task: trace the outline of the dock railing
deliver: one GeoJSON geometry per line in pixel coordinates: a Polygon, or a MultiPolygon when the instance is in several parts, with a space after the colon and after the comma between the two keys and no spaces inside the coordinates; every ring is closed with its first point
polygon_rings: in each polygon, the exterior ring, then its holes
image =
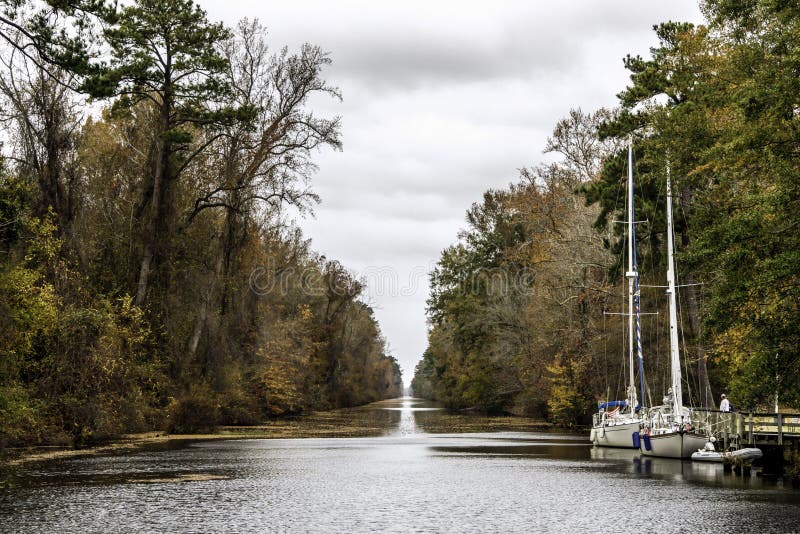
{"type": "Polygon", "coordinates": [[[783,445],[785,438],[800,439],[800,413],[720,412],[722,411],[694,408],[692,418],[697,428],[723,442],[725,448],[731,445],[741,446],[752,445],[783,445]]]}

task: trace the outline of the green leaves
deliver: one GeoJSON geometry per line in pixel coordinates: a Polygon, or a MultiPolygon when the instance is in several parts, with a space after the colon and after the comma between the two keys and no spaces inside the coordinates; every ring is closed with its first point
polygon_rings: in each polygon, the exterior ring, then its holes
{"type": "Polygon", "coordinates": [[[581,175],[595,173],[603,147],[587,139],[587,131],[594,131],[594,119],[577,111],[557,126],[551,146],[569,158],[567,163],[521,171],[520,181],[501,191],[489,191],[467,211],[467,228],[459,233],[459,242],[445,249],[430,276],[431,296],[427,306],[431,327],[423,362],[417,367],[413,383],[414,393],[438,399],[451,408],[475,408],[489,412],[505,411],[540,416],[547,415],[547,396],[554,391],[564,401],[551,405],[550,416],[568,415],[571,419],[560,424],[571,424],[587,407],[585,401],[594,385],[575,369],[585,369],[595,357],[592,345],[599,299],[606,291],[589,292],[604,285],[603,269],[610,261],[590,227],[597,210],[584,207],[573,190],[581,175]],[[560,367],[550,365],[558,351],[570,352],[570,371],[562,376],[560,367]]]}
{"type": "Polygon", "coordinates": [[[27,214],[27,208],[31,202],[34,193],[29,183],[25,180],[6,173],[5,169],[0,167],[0,247],[8,247],[14,244],[20,236],[25,226],[25,218],[27,214]]]}
{"type": "Polygon", "coordinates": [[[192,134],[188,131],[184,129],[174,129],[166,131],[162,134],[161,138],[165,143],[176,144],[189,144],[192,140],[192,134]]]}
{"type": "MultiPolygon", "coordinates": [[[[668,163],[677,184],[683,265],[704,282],[705,341],[709,344],[717,382],[731,388],[742,406],[764,405],[776,391],[784,398],[797,398],[787,381],[775,377],[796,375],[800,354],[800,340],[791,325],[800,324],[800,312],[796,304],[800,282],[799,233],[791,230],[798,227],[800,140],[800,84],[797,74],[800,63],[800,12],[795,3],[769,0],[721,0],[703,2],[711,23],[708,28],[668,22],[655,28],[659,41],[648,59],[628,56],[626,67],[630,70],[632,84],[619,95],[624,110],[601,130],[604,135],[619,136],[636,135],[637,167],[645,217],[653,222],[651,235],[662,232],[657,212],[662,211],[663,191],[657,187],[668,163]]],[[[597,225],[603,227],[611,217],[619,190],[620,163],[616,157],[606,161],[601,180],[584,188],[587,201],[599,203],[603,209],[597,225]]],[[[651,251],[658,252],[658,242],[653,240],[651,251]]]]}
{"type": "Polygon", "coordinates": [[[72,74],[71,86],[76,90],[87,91],[85,84],[89,78],[102,77],[107,67],[101,55],[101,48],[98,36],[102,24],[112,24],[115,20],[116,3],[104,0],[49,0],[39,3],[22,0],[2,0],[3,16],[0,20],[0,33],[5,40],[46,71],[54,73],[60,68],[72,74]]]}
{"type": "Polygon", "coordinates": [[[162,102],[202,100],[214,101],[226,96],[229,91],[222,74],[228,63],[216,48],[220,42],[230,37],[230,31],[220,23],[214,24],[208,21],[205,12],[191,0],[140,0],[121,9],[114,24],[105,30],[104,36],[112,51],[111,72],[91,81],[90,86],[104,87],[106,80],[119,80],[118,92],[144,98],[149,93],[158,94],[162,102]]]}

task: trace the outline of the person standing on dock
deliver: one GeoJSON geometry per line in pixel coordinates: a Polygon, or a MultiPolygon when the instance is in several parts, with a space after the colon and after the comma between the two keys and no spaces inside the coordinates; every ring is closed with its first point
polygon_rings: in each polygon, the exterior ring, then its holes
{"type": "Polygon", "coordinates": [[[721,395],[720,411],[723,412],[730,412],[731,410],[730,403],[727,398],[725,393],[721,395]]]}

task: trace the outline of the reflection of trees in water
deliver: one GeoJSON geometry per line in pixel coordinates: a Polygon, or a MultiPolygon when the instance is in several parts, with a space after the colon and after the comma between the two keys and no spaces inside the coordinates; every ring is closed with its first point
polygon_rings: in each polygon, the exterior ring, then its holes
{"type": "Polygon", "coordinates": [[[443,430],[444,427],[442,423],[444,412],[436,410],[412,410],[415,426],[421,431],[427,433],[442,433],[451,432],[454,430],[443,430]]]}
{"type": "Polygon", "coordinates": [[[475,413],[453,413],[442,410],[419,410],[412,411],[417,428],[427,433],[454,433],[477,432],[527,432],[548,429],[549,425],[530,419],[508,416],[487,416],[475,413]]]}
{"type": "Polygon", "coordinates": [[[286,437],[321,437],[325,436],[336,437],[355,437],[378,436],[395,431],[400,423],[400,411],[395,409],[386,409],[394,406],[380,406],[381,402],[362,407],[341,409],[313,413],[293,420],[294,428],[290,429],[286,437]]]}
{"type": "Polygon", "coordinates": [[[401,414],[400,410],[388,409],[374,411],[372,415],[376,425],[388,429],[395,429],[400,426],[401,414]]]}
{"type": "Polygon", "coordinates": [[[349,424],[355,426],[372,428],[381,431],[387,431],[396,429],[400,423],[401,411],[393,409],[373,409],[356,409],[348,413],[349,424]]]}

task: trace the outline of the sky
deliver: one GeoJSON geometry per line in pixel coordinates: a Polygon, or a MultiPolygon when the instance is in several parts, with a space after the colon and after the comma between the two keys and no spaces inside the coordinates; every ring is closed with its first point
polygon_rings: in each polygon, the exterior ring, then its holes
{"type": "Polygon", "coordinates": [[[628,53],[646,55],[656,40],[652,25],[669,20],[703,22],[696,0],[604,0],[458,2],[438,0],[337,0],[245,1],[198,0],[211,19],[233,26],[244,17],[259,19],[268,29],[271,48],[296,50],[305,41],[319,46],[330,53],[332,62],[323,77],[342,91],[342,102],[326,98],[313,99],[309,105],[321,116],[342,116],[343,151],[321,151],[315,158],[319,168],[311,183],[322,199],[313,216],[296,220],[317,251],[339,260],[368,285],[363,299],[373,307],[392,354],[399,360],[407,386],[427,344],[425,302],[428,296],[428,272],[465,224],[465,211],[489,188],[501,188],[516,180],[519,168],[553,160],[554,156],[542,152],[555,123],[574,107],[589,111],[616,105],[615,95],[629,83],[622,60],[628,53]]]}

